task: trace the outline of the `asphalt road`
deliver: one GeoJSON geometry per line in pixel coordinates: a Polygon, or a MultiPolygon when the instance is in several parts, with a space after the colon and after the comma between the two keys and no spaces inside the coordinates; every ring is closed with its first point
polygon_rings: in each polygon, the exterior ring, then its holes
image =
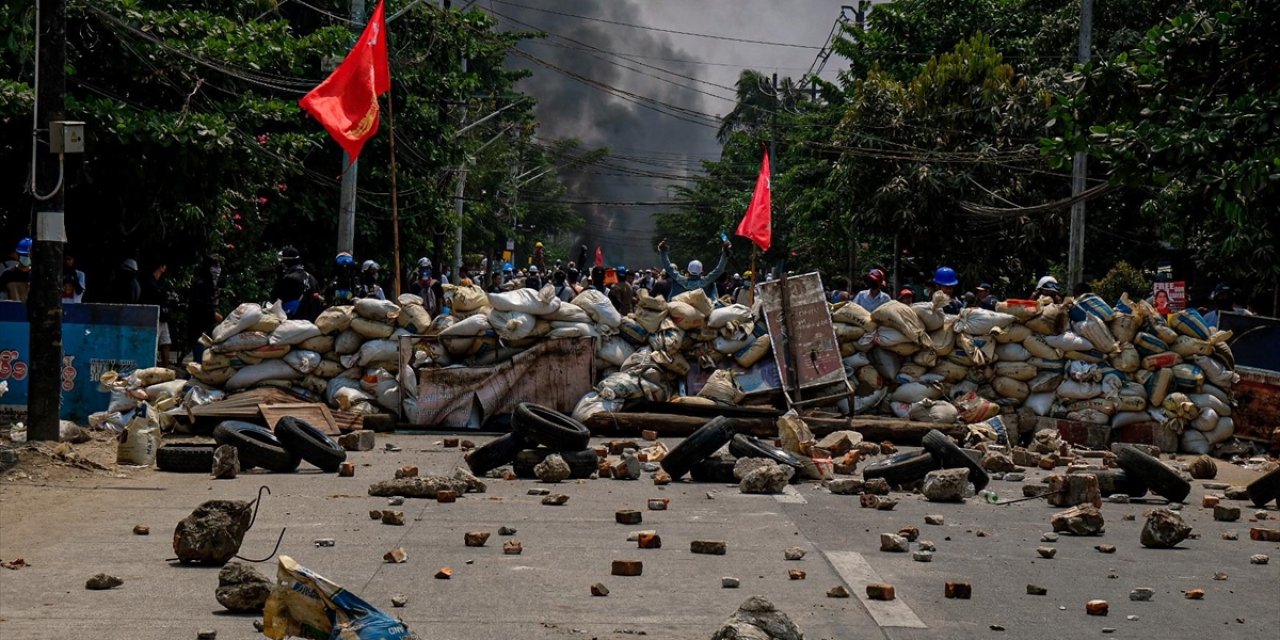
{"type": "MultiPolygon", "coordinates": [[[[779,496],[742,496],[734,486],[683,482],[660,488],[648,481],[587,480],[547,486],[531,480],[490,480],[485,494],[469,494],[452,504],[408,499],[406,527],[385,526],[368,518],[368,510],[388,507],[386,499],[366,496],[369,483],[390,477],[399,465],[416,464],[425,473],[447,473],[462,461],[460,450],[441,448],[439,435],[379,435],[378,450],[352,454],[358,477],[341,478],[311,470],[288,475],[244,474],[232,481],[146,471],[131,479],[97,478],[37,487],[23,482],[0,482],[0,559],[24,558],[32,567],[0,571],[0,639],[193,639],[199,629],[217,629],[219,640],[258,638],[251,615],[225,614],[214,598],[218,568],[170,565],[172,527],[201,502],[210,498],[252,499],[261,483],[272,489],[241,549],[247,557],[265,557],[285,528],[281,552],[401,618],[424,639],[707,638],[749,595],[763,595],[792,617],[808,638],[1002,638],[1083,637],[1148,638],[1274,637],[1280,630],[1280,544],[1249,541],[1249,526],[1280,527],[1280,510],[1270,506],[1264,523],[1248,522],[1256,510],[1241,502],[1245,516],[1239,523],[1213,522],[1211,511],[1199,507],[1204,490],[1199,481],[1182,513],[1197,535],[1174,550],[1143,549],[1138,542],[1143,512],[1159,502],[1104,505],[1105,535],[1040,542],[1054,508],[1037,501],[1005,505],[931,503],[907,493],[893,512],[860,508],[857,496],[834,496],[810,482],[779,496]],[[914,562],[909,554],[879,552],[879,535],[911,524],[938,547],[931,563],[914,562]],[[895,584],[898,599],[889,603],[866,601],[865,585],[872,580],[895,584]],[[118,575],[125,584],[111,591],[86,591],[83,582],[98,571],[118,575]],[[662,536],[662,549],[639,550],[626,534],[652,528],[662,536]],[[611,577],[610,562],[617,559],[644,561],[642,577],[611,577]],[[726,541],[725,556],[691,555],[689,543],[696,539],[726,541]],[[503,555],[497,529],[515,526],[524,554],[503,555]],[[566,506],[543,506],[530,488],[545,488],[571,496],[566,506]],[[944,599],[945,581],[971,582],[971,600],[944,599]],[[462,534],[475,529],[495,533],[484,548],[464,547],[462,534]],[[641,526],[615,524],[616,509],[643,510],[641,526]],[[1086,616],[1085,603],[1092,598],[1111,602],[1108,617],[1086,616]],[[381,555],[397,545],[409,552],[407,564],[386,564],[381,555]],[[1156,590],[1151,602],[1130,602],[1127,593],[1139,586],[1156,590]],[[644,510],[649,497],[671,498],[667,511],[644,510]],[[801,561],[785,561],[783,550],[796,545],[809,552],[801,561]],[[855,597],[828,598],[827,589],[844,584],[855,597]],[[609,597],[591,597],[589,587],[599,581],[610,589],[609,597]],[[1038,546],[1055,546],[1059,553],[1049,561],[1036,555],[1038,546]],[[721,589],[723,576],[740,578],[740,589],[721,589]],[[1204,588],[1204,600],[1186,600],[1182,591],[1204,588]],[[455,570],[451,581],[432,578],[445,565],[455,570]],[[1117,546],[1116,554],[1102,554],[1092,547],[1103,542],[1117,546]],[[1250,555],[1270,554],[1269,565],[1250,565],[1250,555]],[[925,514],[942,514],[945,525],[925,525],[925,514]],[[1028,583],[1047,588],[1045,597],[1026,594],[1028,583]],[[394,594],[408,595],[407,607],[391,608],[394,594]],[[138,523],[152,527],[149,537],[131,534],[138,523]],[[316,538],[335,538],[336,547],[316,548],[316,538]],[[806,571],[806,580],[789,580],[792,567],[806,571]],[[381,450],[387,441],[404,447],[399,453],[381,450]],[[1222,540],[1224,530],[1239,533],[1237,541],[1222,540]]],[[[1008,498],[1021,495],[1020,483],[994,481],[992,487],[1008,498]]],[[[254,565],[271,577],[274,560],[254,565]]],[[[1044,472],[1033,471],[1026,482],[1037,482],[1044,472]]]]}

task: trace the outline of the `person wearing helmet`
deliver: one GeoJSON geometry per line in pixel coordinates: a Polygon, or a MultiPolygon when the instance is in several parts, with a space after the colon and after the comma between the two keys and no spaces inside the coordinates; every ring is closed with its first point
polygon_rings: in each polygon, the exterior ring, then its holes
{"type": "Polygon", "coordinates": [[[1222,312],[1246,315],[1255,315],[1248,308],[1236,302],[1233,288],[1226,282],[1218,284],[1209,296],[1214,308],[1204,314],[1203,317],[1209,327],[1218,328],[1222,312]]]}
{"type": "Polygon", "coordinates": [[[883,290],[886,285],[886,280],[884,271],[878,268],[873,268],[866,275],[867,288],[858,292],[853,299],[853,303],[862,307],[869,312],[873,312],[880,306],[891,301],[889,294],[883,290]]]}
{"type": "Polygon", "coordinates": [[[934,292],[940,291],[947,296],[948,302],[941,308],[944,313],[950,315],[957,315],[965,304],[955,293],[955,288],[960,282],[954,269],[946,266],[941,266],[936,270],[932,283],[934,292]]]}
{"type": "Polygon", "coordinates": [[[289,319],[301,319],[313,321],[324,307],[319,282],[305,269],[300,252],[291,245],[287,245],[279,252],[278,257],[282,273],[275,284],[272,293],[272,299],[281,301],[284,311],[289,319]]]}
{"type": "Polygon", "coordinates": [[[539,271],[545,274],[546,272],[546,267],[544,249],[542,242],[536,242],[531,260],[531,264],[537,267],[539,271]]]}
{"type": "Polygon", "coordinates": [[[410,287],[410,292],[422,298],[424,307],[432,317],[440,312],[440,301],[444,299],[444,293],[442,283],[435,277],[432,261],[426,257],[422,257],[417,261],[416,275],[412,280],[410,287]]]}
{"type": "Polygon", "coordinates": [[[375,260],[365,260],[361,265],[360,274],[356,289],[356,298],[373,298],[381,300],[386,300],[385,292],[379,284],[380,274],[380,266],[375,260]]]}
{"type": "Polygon", "coordinates": [[[709,272],[704,272],[702,263],[698,260],[691,260],[688,264],[687,275],[682,275],[669,257],[667,240],[663,239],[657,246],[663,267],[671,282],[670,296],[674,296],[693,289],[702,288],[712,300],[716,299],[718,295],[715,283],[727,267],[729,252],[732,246],[729,241],[723,241],[721,255],[716,267],[709,272]]]}
{"type": "Polygon", "coordinates": [[[976,289],[977,306],[987,310],[994,311],[999,300],[992,292],[992,286],[988,283],[983,282],[976,289]]]}
{"type": "Polygon", "coordinates": [[[138,268],[137,261],[131,257],[121,262],[113,276],[102,301],[107,303],[136,305],[140,303],[141,295],[141,286],[137,276],[138,268]]]}
{"type": "Polygon", "coordinates": [[[340,252],[335,256],[334,276],[326,289],[326,298],[331,306],[351,305],[356,297],[355,293],[358,288],[358,273],[354,258],[349,252],[340,252]]]}
{"type": "Polygon", "coordinates": [[[528,268],[527,274],[523,282],[523,287],[532,289],[536,291],[541,289],[543,283],[541,269],[537,264],[531,264],[528,268]]]}
{"type": "Polygon", "coordinates": [[[619,266],[614,269],[619,281],[609,289],[608,296],[610,301],[619,313],[624,316],[633,312],[638,295],[634,282],[634,273],[628,271],[625,266],[619,266]]]}
{"type": "Polygon", "coordinates": [[[1054,303],[1061,303],[1063,299],[1061,287],[1056,278],[1050,275],[1046,275],[1038,280],[1036,287],[1031,296],[1034,300],[1043,297],[1048,297],[1052,299],[1054,303]]]}
{"type": "Polygon", "coordinates": [[[914,291],[909,288],[904,288],[899,291],[897,301],[909,305],[913,303],[914,299],[914,291]]]}
{"type": "Polygon", "coordinates": [[[161,258],[151,265],[152,271],[140,278],[141,304],[157,306],[159,310],[157,339],[160,357],[160,366],[171,366],[172,338],[170,323],[173,309],[179,301],[179,297],[166,277],[167,269],[167,262],[161,258]]]}
{"type": "Polygon", "coordinates": [[[14,265],[0,274],[0,293],[8,300],[20,302],[26,302],[30,288],[32,263],[31,259],[32,239],[23,237],[17,244],[15,248],[16,259],[14,265]]]}

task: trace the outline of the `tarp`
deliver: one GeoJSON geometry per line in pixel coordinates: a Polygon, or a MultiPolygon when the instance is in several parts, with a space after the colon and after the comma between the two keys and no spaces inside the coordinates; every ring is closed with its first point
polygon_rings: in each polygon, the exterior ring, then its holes
{"type": "Polygon", "coordinates": [[[404,401],[407,422],[415,425],[455,429],[479,429],[488,418],[509,413],[521,402],[533,402],[569,414],[581,397],[593,389],[594,379],[595,339],[590,337],[543,340],[505,362],[489,366],[469,367],[424,368],[418,371],[417,397],[404,401]]]}

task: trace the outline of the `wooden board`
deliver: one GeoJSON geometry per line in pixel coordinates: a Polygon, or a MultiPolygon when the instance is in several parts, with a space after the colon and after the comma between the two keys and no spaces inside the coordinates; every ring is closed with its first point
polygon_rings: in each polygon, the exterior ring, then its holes
{"type": "MultiPolygon", "coordinates": [[[[780,377],[789,402],[797,406],[801,397],[800,390],[830,387],[845,382],[844,369],[830,313],[819,274],[809,273],[764,283],[758,286],[760,305],[767,324],[780,377]]],[[[831,400],[831,404],[848,394],[844,391],[831,400]]]]}
{"type": "MultiPolygon", "coordinates": [[[[963,436],[967,430],[962,425],[942,425],[889,418],[821,418],[805,417],[804,420],[816,437],[820,438],[835,431],[848,430],[861,433],[869,441],[890,441],[896,444],[919,445],[924,435],[934,428],[956,438],[963,436]]],[[[703,417],[650,413],[616,413],[602,412],[592,416],[584,423],[594,435],[623,436],[636,436],[643,430],[651,430],[665,437],[686,437],[710,419],[703,417]]],[[[778,435],[775,418],[730,418],[735,431],[755,436],[772,438],[778,435]]]]}
{"type": "Polygon", "coordinates": [[[255,419],[261,415],[259,405],[273,405],[299,402],[303,399],[282,389],[271,387],[263,387],[233,394],[222,400],[195,407],[190,412],[191,418],[242,419],[255,419]]]}
{"type": "Polygon", "coordinates": [[[325,404],[310,402],[301,403],[261,404],[259,409],[269,428],[274,429],[279,420],[286,416],[291,416],[305,421],[327,435],[334,436],[340,435],[340,431],[334,418],[325,404]]]}

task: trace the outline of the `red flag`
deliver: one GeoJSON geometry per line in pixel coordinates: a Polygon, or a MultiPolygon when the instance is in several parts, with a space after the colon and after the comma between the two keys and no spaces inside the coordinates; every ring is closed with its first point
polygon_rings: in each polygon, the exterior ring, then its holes
{"type": "Polygon", "coordinates": [[[767,251],[771,244],[771,191],[769,157],[767,151],[763,158],[761,168],[750,204],[742,220],[736,230],[735,234],[750,239],[762,250],[767,251]]]}
{"type": "Polygon", "coordinates": [[[604,259],[602,251],[602,248],[598,246],[595,251],[595,266],[600,267],[604,267],[604,259]]]}
{"type": "Polygon", "coordinates": [[[332,74],[299,101],[299,105],[321,123],[328,132],[348,154],[352,162],[356,160],[364,144],[378,130],[379,118],[378,96],[390,90],[390,83],[383,2],[380,0],[366,28],[348,55],[332,74]]]}

